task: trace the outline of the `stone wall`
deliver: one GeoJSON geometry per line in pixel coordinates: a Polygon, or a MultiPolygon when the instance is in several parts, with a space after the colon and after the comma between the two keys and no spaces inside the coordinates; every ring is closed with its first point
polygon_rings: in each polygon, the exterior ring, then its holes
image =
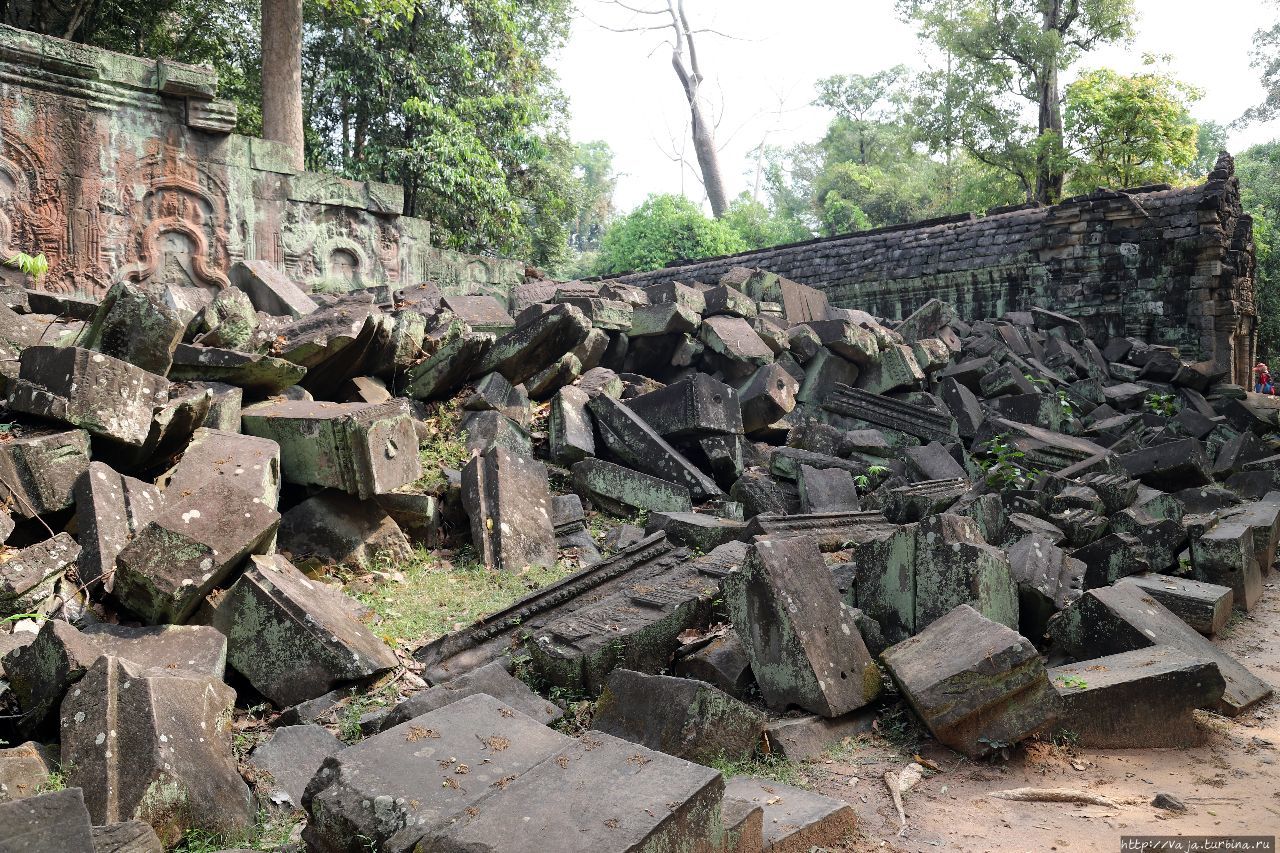
{"type": "Polygon", "coordinates": [[[933,296],[954,303],[963,318],[997,317],[1006,311],[1042,307],[1077,316],[1094,335],[1131,335],[1180,348],[1185,356],[1212,360],[1242,382],[1249,376],[1256,341],[1253,275],[1255,267],[1251,217],[1242,213],[1232,158],[1223,154],[1204,185],[1180,189],[1158,186],[1072,198],[1052,207],[1027,206],[850,234],[623,276],[625,282],[642,285],[678,280],[713,281],[733,266],[761,267],[825,291],[835,305],[860,308],[884,317],[903,318],[933,296]]]}
{"type": "MultiPolygon", "coordinates": [[[[40,286],[63,293],[97,297],[118,279],[217,288],[228,286],[227,269],[238,259],[265,259],[312,289],[338,290],[373,284],[409,285],[433,278],[447,290],[492,292],[503,296],[523,278],[524,266],[519,262],[463,255],[432,247],[429,222],[401,215],[403,198],[400,186],[358,182],[291,169],[279,144],[234,134],[235,104],[216,99],[217,75],[206,69],[127,56],[0,26],[0,255],[46,253],[52,268],[40,286]]],[[[17,279],[16,271],[3,271],[0,276],[17,279]]]]}

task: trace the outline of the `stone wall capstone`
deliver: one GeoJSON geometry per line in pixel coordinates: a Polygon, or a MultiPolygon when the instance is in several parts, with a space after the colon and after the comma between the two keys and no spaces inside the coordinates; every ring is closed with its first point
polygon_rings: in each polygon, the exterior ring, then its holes
{"type": "Polygon", "coordinates": [[[933,297],[952,302],[964,318],[995,318],[1007,311],[1047,308],[1078,318],[1094,336],[1128,335],[1179,348],[1184,356],[1212,361],[1239,381],[1248,380],[1256,344],[1252,219],[1242,211],[1233,158],[1223,153],[1203,185],[1176,189],[1163,185],[1120,191],[1101,190],[1050,206],[1023,206],[861,232],[696,262],[681,262],[660,270],[620,276],[623,282],[642,286],[673,281],[715,281],[732,267],[758,267],[825,291],[833,305],[866,310],[881,317],[902,319],[933,297]]]}
{"type": "MultiPolygon", "coordinates": [[[[217,75],[208,69],[123,55],[0,25],[0,255],[45,253],[52,267],[40,286],[62,293],[95,298],[120,279],[162,286],[169,284],[217,289],[228,286],[227,271],[237,260],[267,260],[296,281],[314,290],[342,290],[382,284],[405,286],[433,279],[447,292],[483,291],[503,297],[523,279],[523,262],[460,254],[433,247],[429,222],[404,215],[401,186],[351,180],[291,169],[280,144],[234,134],[235,104],[216,99],[217,75]]],[[[18,280],[17,271],[0,269],[0,278],[18,280]]]]}

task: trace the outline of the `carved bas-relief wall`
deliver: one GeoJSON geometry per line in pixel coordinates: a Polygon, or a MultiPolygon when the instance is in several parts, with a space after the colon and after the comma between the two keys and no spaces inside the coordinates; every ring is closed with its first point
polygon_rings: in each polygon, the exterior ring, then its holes
{"type": "Polygon", "coordinates": [[[227,271],[236,260],[267,260],[304,286],[331,291],[378,285],[406,286],[432,279],[449,292],[478,291],[504,296],[525,272],[520,262],[464,255],[432,247],[429,222],[401,215],[403,199],[400,186],[358,182],[290,169],[279,144],[233,134],[235,105],[216,99],[216,74],[206,69],[127,56],[0,26],[0,254],[44,252],[52,267],[40,286],[63,293],[96,298],[118,279],[216,289],[228,286],[227,271]]]}
{"type": "Polygon", "coordinates": [[[883,317],[904,318],[933,296],[953,303],[964,318],[995,318],[1008,311],[1041,307],[1073,315],[1094,336],[1131,335],[1179,348],[1185,357],[1210,360],[1241,382],[1248,380],[1256,344],[1254,289],[1255,261],[1251,218],[1242,212],[1233,159],[1224,153],[1203,185],[1177,189],[1159,186],[1076,197],[1050,207],[1025,206],[857,233],[622,276],[627,283],[645,285],[681,280],[713,281],[733,266],[759,267],[824,290],[834,305],[863,309],[883,317]]]}

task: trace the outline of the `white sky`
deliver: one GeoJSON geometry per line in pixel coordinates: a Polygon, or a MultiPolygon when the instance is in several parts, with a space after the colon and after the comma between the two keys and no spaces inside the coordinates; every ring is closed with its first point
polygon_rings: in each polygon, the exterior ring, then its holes
{"type": "MultiPolygon", "coordinates": [[[[871,73],[899,63],[921,66],[923,49],[912,28],[896,17],[893,0],[686,0],[693,26],[710,26],[738,36],[742,41],[700,35],[699,48],[712,100],[723,107],[718,134],[722,171],[731,198],[753,186],[755,162],[750,152],[766,137],[769,144],[789,144],[820,139],[832,115],[811,105],[816,79],[838,73],[871,73]]],[[[672,139],[694,160],[687,138],[688,110],[661,33],[612,33],[591,22],[626,25],[627,15],[596,0],[578,0],[579,14],[558,65],[564,89],[570,97],[572,137],[578,141],[602,139],[613,148],[619,180],[614,202],[621,212],[633,208],[651,192],[681,192],[698,201],[706,198],[696,177],[671,158],[672,139]]],[[[1189,0],[1138,0],[1137,38],[1132,45],[1100,49],[1082,59],[1079,69],[1107,66],[1126,72],[1138,71],[1144,53],[1168,54],[1171,74],[1205,91],[1193,111],[1198,118],[1228,123],[1262,98],[1258,73],[1248,65],[1252,34],[1280,18],[1280,6],[1266,0],[1217,0],[1208,6],[1189,0]]],[[[1280,122],[1232,133],[1233,152],[1280,135],[1280,122]]],[[[653,4],[653,0],[628,0],[629,5],[653,4]]]]}

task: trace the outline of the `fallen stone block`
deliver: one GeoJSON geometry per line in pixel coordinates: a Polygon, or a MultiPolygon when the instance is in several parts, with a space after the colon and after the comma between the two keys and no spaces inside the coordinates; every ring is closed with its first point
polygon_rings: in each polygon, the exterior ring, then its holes
{"type": "Polygon", "coordinates": [[[730,387],[705,374],[698,373],[658,390],[632,398],[627,401],[627,406],[665,439],[698,438],[716,434],[739,433],[743,431],[741,408],[737,393],[730,387]]]}
{"type": "Polygon", "coordinates": [[[338,488],[365,499],[394,490],[417,480],[421,474],[417,435],[408,409],[403,399],[383,404],[342,404],[299,401],[268,402],[245,408],[242,417],[245,433],[275,441],[280,447],[281,475],[286,482],[338,488]]]}
{"type": "Polygon", "coordinates": [[[745,539],[747,534],[745,522],[703,513],[684,511],[659,511],[651,514],[646,527],[647,535],[661,530],[674,542],[690,547],[701,553],[707,553],[728,542],[745,539]]]}
{"type": "Polygon", "coordinates": [[[104,655],[93,665],[62,703],[61,726],[62,761],[68,785],[84,788],[86,805],[96,825],[138,819],[150,824],[165,845],[173,845],[193,828],[222,834],[244,831],[253,825],[256,815],[251,795],[236,768],[231,750],[230,721],[236,693],[219,679],[192,673],[149,669],[123,659],[104,655]]]}
{"type": "Polygon", "coordinates": [[[164,853],[164,848],[154,829],[147,823],[137,820],[129,820],[92,828],[94,853],[164,853]]]}
{"type": "Polygon", "coordinates": [[[576,494],[552,496],[551,517],[556,539],[557,548],[561,550],[573,549],[581,565],[585,565],[599,561],[601,556],[594,539],[587,528],[585,511],[580,497],[576,494]]]}
{"type": "MultiPolygon", "coordinates": [[[[302,802],[310,817],[302,835],[309,848],[320,853],[362,853],[368,849],[411,850],[419,839],[474,804],[492,790],[502,791],[537,765],[573,744],[572,740],[494,698],[481,694],[467,697],[374,735],[327,759],[307,787],[302,802]]],[[[604,790],[599,779],[592,786],[593,791],[604,790]]],[[[531,829],[525,826],[520,835],[530,837],[531,829]]]]}
{"type": "Polygon", "coordinates": [[[484,694],[546,725],[550,725],[564,717],[564,712],[560,707],[538,695],[522,681],[510,674],[500,662],[492,662],[443,683],[418,692],[399,702],[382,721],[382,729],[388,729],[473,695],[484,694]]]}
{"type": "Polygon", "coordinates": [[[1198,581],[1230,587],[1233,591],[1233,606],[1248,612],[1256,606],[1262,594],[1262,577],[1254,552],[1254,532],[1248,525],[1240,521],[1222,520],[1200,535],[1191,537],[1192,576],[1198,581]]]}
{"type": "Polygon", "coordinates": [[[287,316],[296,319],[315,312],[320,307],[310,296],[269,262],[258,260],[237,261],[227,273],[233,285],[244,291],[249,297],[255,309],[277,316],[287,316]]]}
{"type": "Polygon", "coordinates": [[[752,708],[707,683],[662,675],[648,675],[620,668],[612,672],[597,704],[592,723],[596,729],[651,749],[706,765],[718,759],[732,761],[743,760],[753,755],[763,731],[765,717],[752,708]]]}
{"type": "MultiPolygon", "coordinates": [[[[15,515],[24,519],[59,511],[72,506],[75,500],[74,486],[90,465],[89,434],[83,430],[59,431],[22,429],[13,431],[14,439],[0,443],[0,501],[15,515]]],[[[5,539],[12,530],[12,522],[8,522],[5,539]]]]}
{"type": "Polygon", "coordinates": [[[532,439],[529,433],[513,420],[496,411],[484,412],[468,412],[463,419],[459,429],[466,435],[466,446],[468,455],[483,454],[496,447],[501,447],[519,456],[532,456],[532,439]]]}
{"type": "Polygon", "coordinates": [[[769,539],[802,538],[812,539],[823,553],[844,550],[853,546],[886,537],[898,526],[887,521],[883,514],[874,510],[813,514],[800,514],[788,516],[769,513],[756,515],[751,519],[747,534],[753,537],[764,537],[769,539]]]}
{"type": "Polygon", "coordinates": [[[1018,588],[1019,631],[1025,636],[1038,639],[1044,636],[1049,618],[1083,594],[1086,566],[1083,562],[1070,556],[1050,540],[1038,533],[1033,533],[1022,538],[1008,549],[1010,573],[1018,588]]]}
{"type": "Polygon", "coordinates": [[[1050,621],[1050,634],[1056,645],[1077,660],[1101,657],[1142,649],[1155,645],[1171,646],[1194,658],[1205,659],[1216,663],[1226,683],[1225,691],[1213,709],[1228,716],[1236,716],[1272,694],[1273,688],[1248,670],[1244,665],[1203,637],[1138,585],[1124,583],[1089,591],[1050,621]]]}
{"type": "Polygon", "coordinates": [[[1147,550],[1134,534],[1112,532],[1104,535],[1089,544],[1072,550],[1072,557],[1085,563],[1084,589],[1111,585],[1123,576],[1151,571],[1152,567],[1147,558],[1147,550]]]}
{"type": "Polygon", "coordinates": [[[694,651],[676,658],[672,665],[672,671],[675,675],[708,683],[736,699],[743,699],[754,684],[749,655],[734,630],[730,629],[725,635],[717,637],[694,651]]]}
{"type": "Polygon", "coordinates": [[[501,335],[511,331],[517,323],[494,296],[480,294],[460,295],[444,294],[441,301],[442,306],[476,331],[501,335]]]}
{"type": "Polygon", "coordinates": [[[250,553],[259,553],[273,542],[281,515],[264,503],[246,499],[239,490],[221,490],[208,486],[168,505],[117,554],[112,594],[117,602],[149,624],[185,622],[208,593],[227,579],[250,553]]]}
{"type": "Polygon", "coordinates": [[[494,335],[475,331],[464,323],[455,319],[447,324],[429,355],[409,370],[404,392],[410,397],[421,400],[437,399],[448,395],[466,380],[476,363],[485,357],[494,344],[494,335]]]}
{"type": "Polygon", "coordinates": [[[342,591],[308,579],[282,556],[254,557],[253,564],[216,603],[210,623],[227,637],[227,662],[248,679],[257,691],[281,708],[321,696],[341,683],[367,679],[398,665],[394,652],[354,616],[354,604],[342,591]]]}
{"type": "Polygon", "coordinates": [[[868,392],[862,389],[840,386],[821,399],[814,401],[826,412],[837,417],[831,420],[835,425],[847,429],[879,429],[893,446],[904,446],[932,441],[953,442],[958,435],[958,427],[954,418],[948,413],[868,392]]]}
{"type": "Polygon", "coordinates": [[[522,326],[518,326],[496,340],[484,355],[472,365],[469,376],[476,377],[495,371],[502,373],[513,385],[524,383],[583,342],[591,330],[591,323],[580,309],[572,305],[561,304],[522,326]]]}
{"type": "Polygon", "coordinates": [[[166,304],[160,294],[128,282],[118,282],[109,289],[79,340],[79,346],[132,364],[152,374],[165,376],[173,362],[173,354],[187,324],[166,304]]]}
{"type": "Polygon", "coordinates": [[[554,531],[550,515],[550,497],[545,466],[531,458],[514,454],[501,447],[496,447],[469,461],[462,474],[463,499],[470,522],[473,546],[485,566],[506,571],[518,571],[529,566],[551,566],[557,558],[554,531]]]}
{"type": "Polygon", "coordinates": [[[687,629],[705,624],[724,577],[740,565],[747,546],[732,541],[693,561],[683,548],[672,552],[666,570],[627,580],[604,595],[598,593],[530,631],[531,642],[526,644],[535,672],[549,684],[595,696],[602,690],[611,671],[618,667],[653,674],[664,670],[682,644],[681,636],[687,629]]]}
{"type": "Polygon", "coordinates": [[[523,428],[528,429],[530,423],[529,398],[523,386],[514,386],[499,373],[495,372],[487,375],[477,382],[473,392],[463,401],[462,408],[467,411],[496,411],[517,422],[523,428]]]}
{"type": "Polygon", "coordinates": [[[70,788],[16,801],[0,802],[0,833],[6,853],[93,853],[94,847],[90,815],[86,808],[83,793],[79,788],[70,788]]]}
{"type": "Polygon", "coordinates": [[[856,364],[838,355],[823,346],[811,359],[806,362],[804,376],[795,395],[796,403],[803,403],[819,407],[837,388],[853,386],[859,378],[860,370],[856,364]]]}
{"type": "Polygon", "coordinates": [[[739,382],[745,379],[760,367],[773,361],[773,352],[744,318],[723,316],[704,317],[699,333],[699,340],[707,347],[707,357],[711,359],[729,381],[739,382]]]}
{"type": "Polygon", "coordinates": [[[961,605],[914,636],[886,650],[881,658],[915,712],[940,742],[974,759],[1020,741],[1052,721],[1057,715],[1057,696],[1047,677],[1043,661],[1031,642],[1010,628],[988,620],[968,605],[961,605]]]}
{"type": "Polygon", "coordinates": [[[58,594],[64,583],[64,575],[78,560],[81,550],[68,533],[61,533],[54,537],[26,548],[6,550],[5,561],[0,564],[0,619],[29,613],[45,614],[60,606],[62,601],[58,594]]]}
{"type": "Polygon", "coordinates": [[[32,346],[22,352],[19,377],[12,386],[7,405],[12,410],[67,423],[127,446],[142,446],[150,432],[153,409],[168,400],[169,384],[166,379],[119,359],[78,347],[32,346]]]}
{"type": "Polygon", "coordinates": [[[358,569],[370,568],[380,553],[394,560],[408,559],[412,552],[412,546],[398,524],[378,502],[358,500],[344,492],[325,490],[290,509],[281,517],[277,547],[296,561],[311,559],[327,565],[342,565],[358,569]]]}
{"type": "Polygon", "coordinates": [[[880,692],[880,676],[855,625],[854,615],[840,599],[816,544],[809,539],[764,540],[751,547],[741,569],[725,579],[725,603],[752,661],[752,669],[767,704],[780,709],[794,705],[830,718],[866,705],[880,692]]]}
{"type": "Polygon", "coordinates": [[[898,344],[882,349],[877,360],[863,369],[858,379],[857,388],[873,394],[882,395],[901,389],[918,388],[925,378],[924,372],[917,362],[911,347],[898,344]]]}
{"type": "Polygon", "coordinates": [[[1139,574],[1120,579],[1120,584],[1132,584],[1140,588],[1201,634],[1211,636],[1222,630],[1231,618],[1234,591],[1230,587],[1160,574],[1139,574]]]}
{"type": "Polygon", "coordinates": [[[1252,530],[1254,538],[1254,554],[1260,573],[1264,575],[1269,573],[1275,561],[1278,546],[1280,546],[1280,492],[1269,492],[1261,499],[1223,512],[1223,521],[1244,524],[1252,530]]]}
{"type": "Polygon", "coordinates": [[[808,853],[815,848],[836,849],[844,845],[857,830],[857,818],[852,808],[841,801],[772,780],[748,776],[735,776],[725,784],[724,801],[761,807],[763,811],[763,849],[772,853],[808,853]]]}
{"type": "Polygon", "coordinates": [[[549,458],[557,464],[567,466],[593,456],[596,452],[593,423],[587,411],[587,405],[590,398],[587,392],[577,387],[563,387],[551,401],[547,425],[549,458]]]}
{"type": "Polygon", "coordinates": [[[860,368],[870,368],[882,355],[879,344],[874,334],[855,324],[845,320],[833,319],[829,320],[816,320],[806,324],[814,331],[822,345],[837,355],[855,364],[860,368]]]}
{"type": "Polygon", "coordinates": [[[280,726],[248,756],[248,764],[253,770],[258,787],[269,792],[270,800],[277,805],[287,805],[299,810],[307,784],[324,761],[347,746],[325,728],[315,725],[280,726]]]}
{"type": "Polygon", "coordinates": [[[274,440],[218,430],[202,428],[195,431],[179,462],[157,480],[167,494],[177,498],[205,487],[236,489],[274,509],[278,507],[281,481],[280,447],[274,440]]]}
{"type": "Polygon", "coordinates": [[[688,488],[692,498],[699,501],[723,494],[719,487],[626,405],[603,395],[598,395],[590,400],[588,408],[595,418],[600,437],[609,453],[624,464],[639,471],[688,488]]]}
{"type": "Polygon", "coordinates": [[[797,482],[801,513],[823,513],[857,511],[861,509],[857,485],[854,474],[849,471],[838,468],[817,468],[801,464],[797,482]]]}
{"type": "Polygon", "coordinates": [[[227,349],[180,344],[174,352],[174,361],[168,376],[174,381],[190,382],[197,381],[225,383],[256,394],[269,396],[279,394],[301,382],[308,372],[306,367],[274,356],[252,353],[243,353],[227,349]]]}
{"type": "Polygon", "coordinates": [[[0,750],[0,804],[36,796],[43,793],[52,773],[57,770],[58,764],[56,757],[38,743],[28,741],[18,746],[0,750]]]}
{"type": "Polygon", "coordinates": [[[628,338],[659,337],[680,334],[695,333],[701,322],[700,314],[685,305],[672,302],[645,305],[634,308],[630,327],[627,331],[628,338]]]}
{"type": "Polygon", "coordinates": [[[768,429],[780,419],[795,409],[797,403],[796,396],[800,387],[798,380],[778,364],[774,363],[760,367],[740,389],[742,427],[747,434],[753,434],[768,429]]]}
{"type": "Polygon", "coordinates": [[[1072,742],[1086,748],[1109,749],[1154,748],[1184,748],[1203,744],[1205,735],[1192,716],[1195,709],[1215,706],[1226,686],[1215,662],[1193,657],[1171,646],[1155,645],[1146,648],[1052,668],[1048,673],[1059,697],[1060,713],[1052,731],[1071,737],[1072,742]]]}
{"type": "Polygon", "coordinates": [[[1212,467],[1202,442],[1189,438],[1141,449],[1120,455],[1119,462],[1130,476],[1141,481],[1145,485],[1168,492],[1190,487],[1213,484],[1212,467]]]}
{"type": "Polygon", "coordinates": [[[813,761],[826,758],[830,750],[847,739],[872,732],[877,713],[871,708],[863,708],[835,718],[827,718],[815,715],[791,716],[771,721],[766,727],[764,735],[768,742],[768,753],[792,761],[813,761]]]}
{"type": "Polygon", "coordinates": [[[459,812],[421,840],[417,848],[424,853],[459,853],[510,848],[515,837],[536,838],[545,849],[575,853],[606,853],[610,851],[719,849],[727,834],[718,814],[725,784],[716,771],[623,741],[603,732],[589,731],[528,771],[488,792],[467,811],[459,812]],[[547,808],[549,792],[555,792],[555,808],[547,808]]]}
{"type": "Polygon", "coordinates": [[[688,512],[692,510],[688,489],[683,486],[598,459],[584,459],[573,466],[573,489],[583,497],[606,512],[619,516],[629,516],[640,510],[655,512],[688,512]]]}

